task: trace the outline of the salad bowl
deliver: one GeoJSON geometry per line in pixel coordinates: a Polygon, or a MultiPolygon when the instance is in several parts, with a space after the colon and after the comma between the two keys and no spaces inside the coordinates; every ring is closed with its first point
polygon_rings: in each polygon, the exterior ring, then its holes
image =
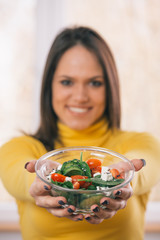
{"type": "Polygon", "coordinates": [[[76,209],[75,213],[83,213],[81,214],[91,213],[90,207],[94,204],[100,205],[100,199],[106,196],[113,198],[113,191],[121,188],[128,184],[133,179],[134,173],[134,165],[124,156],[116,152],[112,151],[108,149],[96,147],[71,147],[67,148],[63,148],[51,151],[47,153],[41,157],[37,160],[35,168],[37,176],[45,183],[51,186],[51,193],[53,197],[59,196],[63,196],[67,199],[67,203],[62,207],[66,207],[69,205],[74,205],[76,209]]]}

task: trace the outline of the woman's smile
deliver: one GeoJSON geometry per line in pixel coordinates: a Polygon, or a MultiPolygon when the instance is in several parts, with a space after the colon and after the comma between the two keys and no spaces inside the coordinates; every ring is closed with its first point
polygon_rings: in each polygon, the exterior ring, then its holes
{"type": "Polygon", "coordinates": [[[90,112],[89,111],[93,108],[89,107],[73,107],[69,106],[67,107],[70,112],[80,114],[78,115],[82,115],[84,113],[90,112]]]}

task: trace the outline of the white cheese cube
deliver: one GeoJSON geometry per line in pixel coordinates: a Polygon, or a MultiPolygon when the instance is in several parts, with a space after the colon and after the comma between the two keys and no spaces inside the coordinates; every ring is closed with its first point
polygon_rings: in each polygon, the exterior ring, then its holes
{"type": "Polygon", "coordinates": [[[107,167],[103,167],[102,165],[102,171],[101,172],[102,176],[101,174],[101,179],[105,181],[111,181],[113,178],[112,174],[109,172],[109,168],[107,167]]]}
{"type": "Polygon", "coordinates": [[[110,171],[108,170],[111,168],[103,166],[102,165],[101,174],[103,174],[110,171]]]}
{"type": "Polygon", "coordinates": [[[65,179],[66,183],[68,181],[72,182],[72,178],[70,177],[66,177],[65,179]]]}

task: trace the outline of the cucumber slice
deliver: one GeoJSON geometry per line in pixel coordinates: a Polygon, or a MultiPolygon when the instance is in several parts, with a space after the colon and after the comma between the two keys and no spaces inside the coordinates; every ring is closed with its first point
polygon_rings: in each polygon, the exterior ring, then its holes
{"type": "Polygon", "coordinates": [[[83,172],[80,168],[72,166],[73,167],[67,168],[66,168],[63,173],[66,177],[66,175],[70,177],[71,176],[78,175],[82,175],[83,173],[83,172]]]}

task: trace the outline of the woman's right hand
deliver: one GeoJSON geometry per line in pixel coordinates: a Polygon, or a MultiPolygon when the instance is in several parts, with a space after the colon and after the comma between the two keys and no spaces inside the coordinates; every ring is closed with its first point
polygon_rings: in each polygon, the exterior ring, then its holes
{"type": "MultiPolygon", "coordinates": [[[[75,206],[70,205],[70,206],[63,208],[63,204],[64,206],[67,202],[67,201],[64,197],[60,196],[56,197],[51,196],[51,186],[47,185],[36,176],[36,177],[30,188],[29,192],[31,196],[35,199],[35,204],[40,207],[44,208],[53,215],[57,217],[65,217],[70,219],[74,221],[79,221],[83,220],[83,215],[81,214],[73,214],[76,208],[75,207],[75,206]]],[[[27,171],[31,173],[35,172],[35,165],[36,161],[34,160],[27,163],[26,163],[25,167],[27,171]]]]}

